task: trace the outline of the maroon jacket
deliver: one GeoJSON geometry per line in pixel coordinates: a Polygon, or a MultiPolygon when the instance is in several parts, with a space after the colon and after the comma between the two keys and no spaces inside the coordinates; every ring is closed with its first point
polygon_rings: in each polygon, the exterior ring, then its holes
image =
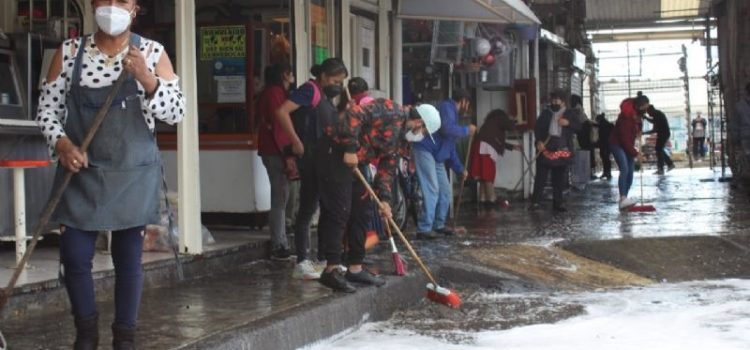
{"type": "Polygon", "coordinates": [[[616,145],[620,147],[631,157],[636,157],[639,152],[635,145],[636,139],[642,127],[642,123],[634,104],[635,103],[634,99],[628,98],[623,101],[620,106],[621,112],[611,133],[609,141],[609,145],[616,145]]]}
{"type": "Polygon", "coordinates": [[[283,87],[279,85],[273,85],[265,88],[259,97],[258,102],[257,110],[260,121],[258,148],[259,155],[274,156],[282,155],[284,148],[291,143],[289,136],[284,132],[275,116],[276,110],[284,103],[287,98],[287,94],[283,87]]]}

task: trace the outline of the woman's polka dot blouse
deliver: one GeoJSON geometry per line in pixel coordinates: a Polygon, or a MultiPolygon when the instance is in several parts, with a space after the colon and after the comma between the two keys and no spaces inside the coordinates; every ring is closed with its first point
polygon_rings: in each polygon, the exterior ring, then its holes
{"type": "MultiPolygon", "coordinates": [[[[66,40],[61,47],[63,56],[61,73],[55,81],[43,81],[37,114],[37,123],[48,144],[52,158],[57,159],[54,149],[57,140],[65,136],[64,126],[67,118],[66,98],[70,89],[76,57],[82,38],[66,40]]],[[[170,125],[180,122],[184,116],[185,99],[179,87],[178,78],[167,81],[158,76],[159,86],[150,100],[145,98],[145,89],[137,82],[143,116],[147,126],[153,132],[156,118],[170,125]]],[[[85,44],[80,83],[82,87],[99,88],[113,85],[122,70],[120,59],[116,60],[111,64],[107,64],[107,57],[98,50],[92,36],[89,36],[85,44]]],[[[163,46],[155,41],[142,38],[140,49],[146,59],[146,63],[150,71],[154,72],[156,65],[164,51],[163,46]]]]}

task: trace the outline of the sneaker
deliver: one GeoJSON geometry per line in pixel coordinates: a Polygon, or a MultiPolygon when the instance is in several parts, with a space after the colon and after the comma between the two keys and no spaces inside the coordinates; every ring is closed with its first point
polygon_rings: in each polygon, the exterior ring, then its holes
{"type": "Polygon", "coordinates": [[[358,273],[346,272],[345,277],[349,282],[368,285],[373,285],[379,287],[385,284],[386,282],[384,279],[371,273],[371,272],[366,269],[364,269],[358,273]]]}
{"type": "Polygon", "coordinates": [[[327,262],[324,260],[320,260],[322,261],[311,262],[315,271],[319,273],[322,273],[325,269],[327,265],[327,262]]]}
{"type": "Polygon", "coordinates": [[[289,249],[284,247],[283,247],[275,249],[271,253],[271,260],[280,261],[288,260],[291,256],[291,253],[289,249]]]}
{"type": "Polygon", "coordinates": [[[456,231],[446,226],[447,227],[439,228],[441,229],[436,229],[435,232],[443,235],[448,237],[453,236],[456,234],[456,231]]]}
{"type": "Polygon", "coordinates": [[[629,198],[624,198],[626,199],[622,199],[619,203],[619,208],[622,210],[624,210],[633,206],[637,204],[637,202],[629,198]]]}
{"type": "Polygon", "coordinates": [[[416,239],[421,240],[433,240],[437,238],[437,235],[433,232],[429,231],[431,232],[417,232],[416,237],[416,239]]]}
{"type": "Polygon", "coordinates": [[[310,280],[315,280],[319,279],[321,275],[321,271],[316,271],[315,267],[310,260],[305,260],[295,265],[292,275],[293,279],[310,280]]]}
{"type": "Polygon", "coordinates": [[[320,277],[319,282],[323,285],[337,292],[352,293],[356,292],[356,288],[349,283],[340,269],[336,268],[329,272],[323,272],[320,277]]]}

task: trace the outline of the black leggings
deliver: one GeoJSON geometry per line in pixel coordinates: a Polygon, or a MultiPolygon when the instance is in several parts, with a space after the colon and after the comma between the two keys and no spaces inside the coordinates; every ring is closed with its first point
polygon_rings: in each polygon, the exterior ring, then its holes
{"type": "Polygon", "coordinates": [[[352,185],[351,210],[347,226],[346,236],[348,252],[347,253],[347,265],[361,265],[365,256],[365,250],[366,234],[372,223],[372,212],[371,199],[367,191],[358,178],[354,178],[352,185]]]}
{"type": "Polygon", "coordinates": [[[334,166],[329,166],[319,170],[320,215],[318,230],[320,241],[320,250],[328,265],[342,264],[343,242],[345,238],[347,248],[346,261],[347,265],[361,265],[365,256],[365,246],[366,232],[370,225],[371,217],[370,197],[366,195],[366,190],[359,180],[350,175],[341,179],[339,170],[334,166]]]}

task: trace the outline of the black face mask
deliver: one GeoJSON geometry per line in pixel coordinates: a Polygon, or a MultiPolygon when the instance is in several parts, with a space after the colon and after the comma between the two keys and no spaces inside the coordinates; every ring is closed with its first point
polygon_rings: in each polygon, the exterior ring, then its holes
{"type": "Polygon", "coordinates": [[[328,85],[323,88],[323,93],[325,94],[327,98],[332,99],[340,95],[343,91],[343,87],[339,85],[328,85]]]}
{"type": "Polygon", "coordinates": [[[557,112],[561,110],[561,105],[555,104],[550,104],[550,110],[554,112],[557,112]]]}

